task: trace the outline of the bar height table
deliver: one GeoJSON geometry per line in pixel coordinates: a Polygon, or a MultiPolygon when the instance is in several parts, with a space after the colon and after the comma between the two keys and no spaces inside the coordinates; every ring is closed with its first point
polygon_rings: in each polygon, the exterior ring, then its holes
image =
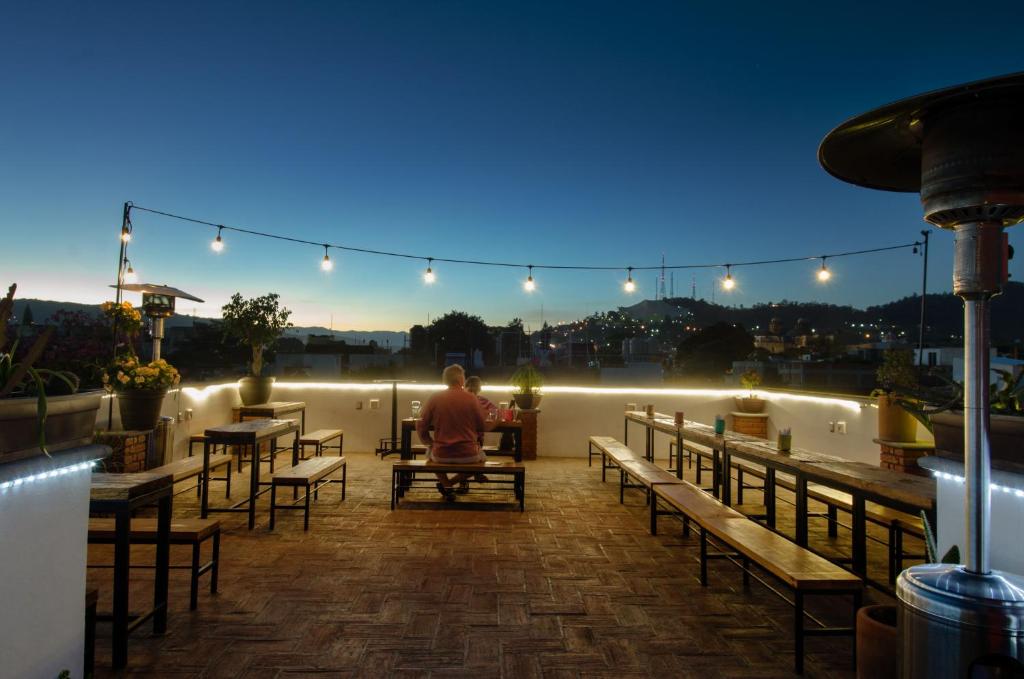
{"type": "Polygon", "coordinates": [[[301,425],[299,433],[306,433],[306,403],[298,401],[294,402],[281,402],[272,402],[238,407],[239,419],[242,422],[253,419],[273,419],[278,420],[287,419],[288,414],[300,413],[301,425]]]}
{"type": "MultiPolygon", "coordinates": [[[[211,450],[216,445],[252,446],[252,463],[250,467],[250,496],[228,507],[213,508],[209,507],[208,498],[209,483],[204,483],[202,488],[201,515],[205,519],[210,512],[248,512],[248,529],[253,529],[255,525],[256,500],[263,491],[259,490],[260,485],[270,485],[269,482],[260,483],[260,456],[258,452],[259,445],[267,441],[275,441],[279,437],[291,434],[295,434],[292,446],[292,466],[298,465],[300,425],[294,420],[257,419],[210,428],[204,431],[205,438],[203,454],[203,478],[209,479],[209,462],[211,450]]],[[[272,445],[272,458],[276,451],[276,445],[272,445]]]]}
{"type": "Polygon", "coordinates": [[[115,519],[113,603],[112,664],[116,670],[127,665],[128,634],[152,616],[154,634],[163,634],[166,630],[168,591],[170,529],[173,493],[173,475],[149,472],[117,474],[95,473],[91,478],[89,513],[113,514],[115,519]],[[158,508],[156,554],[153,609],[138,616],[129,625],[130,524],[132,513],[137,509],[155,504],[158,508]]]}

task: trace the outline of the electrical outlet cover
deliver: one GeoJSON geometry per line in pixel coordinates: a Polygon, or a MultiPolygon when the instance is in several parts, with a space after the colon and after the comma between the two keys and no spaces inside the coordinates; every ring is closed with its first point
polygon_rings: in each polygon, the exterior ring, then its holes
{"type": "Polygon", "coordinates": [[[847,423],[844,421],[837,421],[836,426],[837,432],[840,434],[847,434],[847,423]]]}
{"type": "Polygon", "coordinates": [[[378,399],[371,399],[369,402],[369,406],[370,410],[378,410],[380,407],[380,400],[378,399]]]}

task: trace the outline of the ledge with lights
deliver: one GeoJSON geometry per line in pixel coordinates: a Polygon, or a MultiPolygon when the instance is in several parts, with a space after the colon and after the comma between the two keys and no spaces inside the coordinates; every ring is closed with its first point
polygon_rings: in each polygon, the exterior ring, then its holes
{"type": "MultiPolygon", "coordinates": [[[[1019,538],[1021,518],[1024,514],[1024,474],[999,468],[999,461],[994,461],[991,473],[991,524],[992,528],[991,555],[991,568],[1014,573],[1024,573],[1024,543],[1019,538]]],[[[965,500],[965,468],[963,462],[936,456],[931,456],[919,459],[919,466],[929,471],[936,478],[938,517],[937,543],[943,551],[955,544],[963,548],[965,529],[965,517],[963,509],[965,500]]]]}
{"type": "Polygon", "coordinates": [[[87,539],[91,469],[111,452],[107,446],[92,445],[55,452],[49,457],[42,456],[0,464],[0,580],[0,655],[3,659],[0,675],[15,677],[55,677],[66,668],[74,678],[82,676],[84,633],[87,539]]]}

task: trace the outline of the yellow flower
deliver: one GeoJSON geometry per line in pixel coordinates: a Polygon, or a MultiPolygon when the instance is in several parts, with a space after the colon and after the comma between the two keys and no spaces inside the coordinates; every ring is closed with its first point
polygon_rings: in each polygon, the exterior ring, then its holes
{"type": "Polygon", "coordinates": [[[145,380],[145,378],[141,376],[137,376],[135,379],[136,384],[143,384],[145,380]]]}
{"type": "Polygon", "coordinates": [[[128,376],[127,376],[122,373],[120,374],[119,375],[118,379],[122,384],[126,384],[130,381],[129,380],[128,376]]]}

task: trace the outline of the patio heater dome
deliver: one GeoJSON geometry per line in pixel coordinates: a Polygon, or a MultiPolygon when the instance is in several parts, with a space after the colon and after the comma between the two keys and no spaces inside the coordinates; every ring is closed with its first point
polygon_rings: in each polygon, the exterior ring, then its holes
{"type": "Polygon", "coordinates": [[[905,99],[852,118],[826,135],[817,152],[822,167],[838,179],[869,188],[919,193],[926,221],[954,232],[954,292],[964,300],[964,408],[966,500],[965,566],[933,564],[909,568],[899,576],[897,591],[902,642],[901,670],[904,677],[959,676],[1018,676],[1024,672],[1024,579],[989,569],[991,478],[988,426],[989,348],[988,304],[1007,280],[1008,244],[1004,228],[1024,221],[1024,72],[961,85],[905,99]]]}

